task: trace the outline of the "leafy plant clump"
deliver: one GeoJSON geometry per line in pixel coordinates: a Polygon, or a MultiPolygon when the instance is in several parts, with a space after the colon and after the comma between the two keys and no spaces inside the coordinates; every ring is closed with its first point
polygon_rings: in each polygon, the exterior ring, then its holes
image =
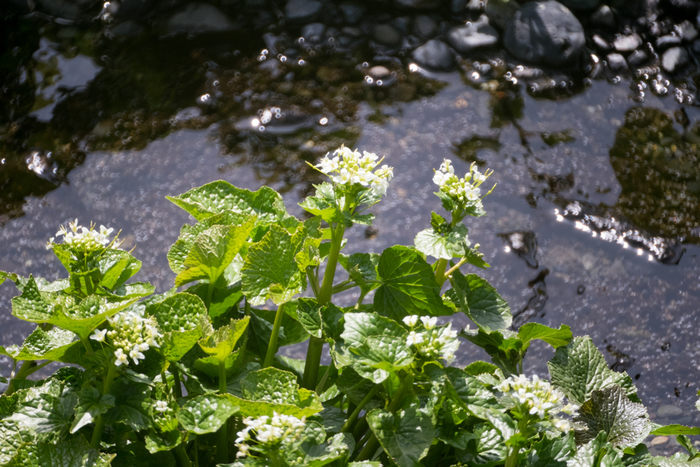
{"type": "Polygon", "coordinates": [[[374,216],[366,211],[384,196],[394,172],[373,154],[340,148],[315,166],[330,178],[300,205],[310,215],[304,221],[289,215],[279,194],[266,186],[253,193],[219,180],[170,199],[198,222],[183,227],[167,258],[176,276],[173,290],[157,296],[151,284],[129,281],[142,266],[108,229],[70,224],[47,244],[67,270],[69,278],[53,282],[0,271],[0,281],[12,280],[21,293],[12,300],[12,315],[38,325],[22,345],[0,349],[14,363],[0,402],[0,464],[14,466],[293,466],[538,466],[698,466],[700,455],[685,435],[700,434],[700,429],[652,424],[629,376],[611,371],[589,337],[573,338],[568,326],[555,329],[531,322],[514,331],[509,306],[486,280],[473,273],[463,274],[461,267],[488,268],[462,221],[467,216],[484,216],[482,185],[489,177],[473,167],[461,178],[447,159],[433,177],[447,217],[433,212],[430,227],[417,234],[414,246],[393,246],[380,253],[343,254],[345,230],[355,224],[371,224],[374,216]],[[523,374],[523,358],[535,338],[557,349],[549,364],[550,381],[523,374]],[[689,453],[666,459],[651,456],[643,442],[648,434],[675,435],[689,453]],[[468,343],[483,348],[493,362],[477,361],[464,368],[451,366],[459,347],[468,343]],[[305,361],[280,355],[280,348],[309,340],[305,361]],[[443,318],[463,312],[476,327],[457,331],[443,318]],[[28,377],[51,362],[68,363],[44,380],[33,380],[28,377]],[[336,295],[351,290],[359,297],[353,306],[334,305],[336,295]],[[323,350],[330,351],[330,363],[321,366],[323,350]]]}

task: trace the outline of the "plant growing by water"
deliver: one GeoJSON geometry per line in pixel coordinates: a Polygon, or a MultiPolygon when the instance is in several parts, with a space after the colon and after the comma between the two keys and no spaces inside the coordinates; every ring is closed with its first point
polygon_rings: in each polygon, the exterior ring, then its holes
{"type": "Polygon", "coordinates": [[[0,402],[0,464],[16,466],[42,465],[319,466],[580,466],[698,465],[699,453],[685,436],[700,434],[700,429],[675,425],[662,427],[651,422],[628,375],[611,371],[589,337],[574,338],[566,325],[554,329],[534,322],[513,330],[509,306],[485,279],[465,269],[489,268],[477,246],[470,242],[464,218],[485,215],[483,201],[490,172],[480,173],[474,165],[461,177],[447,159],[435,172],[434,180],[445,214],[432,213],[430,226],[416,235],[415,246],[393,246],[380,253],[347,253],[345,230],[356,224],[370,225],[374,218],[367,210],[382,200],[394,172],[375,155],[340,148],[313,166],[330,179],[300,204],[309,215],[304,221],[289,215],[279,194],[266,186],[253,193],[219,180],[169,199],[197,221],[183,227],[167,258],[176,277],[173,290],[156,296],[151,284],[129,281],[142,266],[106,227],[82,227],[75,220],[47,244],[67,270],[68,278],[53,282],[0,271],[0,280],[12,280],[21,293],[12,300],[12,315],[38,325],[22,345],[0,349],[14,363],[0,402]],[[549,365],[550,381],[523,374],[523,360],[531,342],[538,339],[557,349],[549,365]],[[643,442],[648,434],[675,435],[688,452],[669,459],[651,456],[643,442]],[[464,368],[451,366],[461,345],[475,345],[485,350],[492,362],[477,361],[464,368]],[[306,359],[286,358],[280,348],[309,340],[306,359]],[[475,326],[458,331],[444,318],[463,312],[475,326]],[[51,362],[67,363],[44,380],[29,377],[51,362]],[[353,290],[357,301],[349,306],[338,295],[353,290]],[[322,365],[324,348],[331,357],[322,365]]]}

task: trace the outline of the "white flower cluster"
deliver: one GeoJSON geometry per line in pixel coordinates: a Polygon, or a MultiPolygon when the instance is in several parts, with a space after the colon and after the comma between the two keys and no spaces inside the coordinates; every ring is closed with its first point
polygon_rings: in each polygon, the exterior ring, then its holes
{"type": "Polygon", "coordinates": [[[115,229],[101,225],[98,232],[93,223],[89,228],[79,225],[77,218],[74,222],[69,222],[68,230],[65,226],[61,226],[55,237],[51,238],[47,244],[47,249],[53,248],[55,238],[58,237],[63,237],[64,244],[70,245],[73,251],[86,253],[97,250],[101,250],[111,244],[111,248],[118,249],[122,242],[116,238],[111,241],[109,237],[115,229]]]}
{"type": "Polygon", "coordinates": [[[127,310],[116,315],[108,320],[112,330],[96,330],[89,338],[99,342],[104,342],[107,336],[115,348],[115,366],[128,365],[130,357],[136,366],[140,360],[144,360],[146,356],[142,353],[153,347],[159,347],[157,340],[162,337],[157,328],[155,319],[151,317],[147,318],[137,311],[127,310]]]}
{"type": "Polygon", "coordinates": [[[411,315],[403,318],[403,322],[412,329],[407,337],[407,344],[415,349],[419,355],[429,359],[433,359],[442,358],[448,366],[455,360],[455,353],[459,347],[458,332],[452,330],[451,323],[441,327],[436,327],[437,321],[437,317],[432,317],[411,315]],[[420,320],[421,326],[417,327],[420,320]]]}
{"type": "Polygon", "coordinates": [[[370,187],[375,194],[379,196],[386,194],[389,182],[393,177],[393,168],[383,164],[380,169],[374,170],[381,162],[376,154],[367,152],[360,154],[358,150],[353,151],[348,148],[342,146],[332,153],[335,157],[329,159],[329,152],[316,167],[322,172],[330,177],[336,184],[345,185],[350,185],[358,183],[366,187],[370,187]]]}
{"type": "Polygon", "coordinates": [[[552,387],[548,381],[539,379],[538,375],[533,375],[531,380],[523,375],[509,377],[495,388],[500,391],[520,405],[531,415],[537,415],[541,420],[547,416],[551,418],[557,428],[563,431],[571,430],[571,424],[568,420],[555,417],[560,413],[572,415],[578,410],[577,406],[570,404],[564,404],[564,393],[552,387]]]}
{"type": "Polygon", "coordinates": [[[305,428],[305,417],[299,419],[293,416],[284,415],[273,412],[273,417],[263,416],[254,418],[248,417],[242,421],[247,427],[238,433],[235,443],[238,448],[237,458],[241,458],[249,455],[251,444],[258,445],[263,445],[265,448],[279,450],[296,441],[300,438],[305,428]]]}
{"type": "Polygon", "coordinates": [[[445,159],[438,170],[436,170],[432,181],[439,186],[440,191],[446,193],[457,202],[464,205],[469,204],[477,204],[481,202],[480,196],[481,192],[479,186],[494,172],[488,171],[484,174],[480,173],[476,167],[475,163],[471,164],[469,172],[461,179],[455,174],[454,167],[449,159],[445,159]]]}

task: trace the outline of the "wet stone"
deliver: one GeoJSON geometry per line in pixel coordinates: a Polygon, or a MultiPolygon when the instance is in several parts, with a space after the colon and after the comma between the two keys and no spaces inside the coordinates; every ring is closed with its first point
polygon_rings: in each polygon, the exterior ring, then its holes
{"type": "Polygon", "coordinates": [[[437,34],[438,30],[438,25],[436,21],[429,17],[424,15],[420,15],[415,18],[413,32],[418,36],[427,39],[431,39],[437,34]]]}
{"type": "Polygon", "coordinates": [[[682,47],[674,47],[667,50],[663,55],[661,60],[663,69],[670,73],[674,73],[680,69],[688,63],[689,59],[687,51],[682,47]]]}
{"type": "Polygon", "coordinates": [[[620,71],[628,69],[627,63],[625,59],[621,54],[616,53],[612,53],[607,56],[607,60],[610,70],[615,71],[620,71]]]}
{"type": "Polygon", "coordinates": [[[285,8],[285,15],[288,20],[294,22],[302,22],[315,20],[322,8],[321,2],[314,0],[289,0],[285,8]]]}
{"type": "Polygon", "coordinates": [[[488,18],[483,14],[477,22],[471,23],[464,26],[453,28],[448,32],[447,39],[451,46],[460,53],[466,54],[478,49],[492,47],[498,44],[499,37],[498,33],[488,22],[488,18]]]}
{"type": "Polygon", "coordinates": [[[305,41],[315,44],[323,42],[324,38],[324,34],[326,31],[326,26],[321,23],[311,23],[304,26],[301,31],[301,34],[305,41]]]}
{"type": "Polygon", "coordinates": [[[408,35],[411,30],[411,18],[406,16],[401,16],[403,17],[398,17],[392,20],[390,24],[393,27],[402,35],[408,35]]]}
{"type": "Polygon", "coordinates": [[[597,35],[593,35],[592,40],[595,45],[602,51],[607,51],[611,48],[610,47],[609,43],[599,35],[595,34],[597,35]]]}
{"type": "Polygon", "coordinates": [[[339,5],[339,7],[344,17],[346,22],[350,24],[357,24],[364,15],[366,11],[365,6],[361,4],[353,2],[344,2],[339,5]]]}
{"type": "Polygon", "coordinates": [[[695,40],[698,36],[698,32],[697,30],[690,21],[687,20],[675,26],[674,30],[681,39],[686,42],[691,42],[695,40]]]}
{"type": "Polygon", "coordinates": [[[132,20],[127,20],[116,25],[108,30],[108,36],[113,38],[120,39],[126,39],[136,37],[144,33],[146,29],[142,25],[132,20]]]}
{"type": "Polygon", "coordinates": [[[565,6],[555,1],[528,2],[522,5],[509,23],[504,36],[504,46],[516,58],[534,63],[557,67],[573,65],[582,54],[585,44],[585,39],[583,27],[576,17],[565,6]]]}
{"type": "Polygon", "coordinates": [[[648,56],[647,53],[641,50],[636,50],[627,58],[627,62],[630,67],[634,68],[639,66],[648,60],[648,56]]]}
{"type": "Polygon", "coordinates": [[[409,9],[418,10],[434,9],[438,8],[441,4],[441,0],[395,0],[394,4],[398,7],[409,9]]]}
{"type": "Polygon", "coordinates": [[[638,48],[642,43],[642,39],[636,33],[631,35],[621,36],[615,39],[613,43],[614,48],[619,52],[630,52],[638,48]]]}
{"type": "Polygon", "coordinates": [[[400,33],[393,27],[389,25],[383,24],[385,25],[377,25],[372,31],[372,37],[378,44],[384,45],[388,47],[395,48],[400,46],[402,42],[402,37],[400,33]]]}
{"type": "Polygon", "coordinates": [[[682,415],[683,413],[683,409],[677,406],[669,404],[661,405],[657,411],[656,415],[661,418],[667,418],[682,415]]]}
{"type": "Polygon", "coordinates": [[[412,56],[415,61],[420,65],[430,69],[441,70],[448,70],[452,68],[454,62],[452,51],[449,46],[440,40],[432,39],[427,42],[413,51],[412,56]]]}
{"type": "Polygon", "coordinates": [[[234,25],[222,11],[212,5],[204,3],[194,3],[188,5],[186,8],[174,14],[167,22],[167,34],[199,34],[230,31],[234,29],[234,25]]]}
{"type": "Polygon", "coordinates": [[[602,5],[592,14],[590,18],[593,25],[601,28],[612,29],[616,28],[616,20],[615,15],[611,8],[607,5],[602,5]]]}
{"type": "Polygon", "coordinates": [[[680,37],[676,35],[665,35],[660,37],[656,41],[656,48],[663,51],[671,47],[680,45],[682,41],[680,37]]]}
{"type": "Polygon", "coordinates": [[[388,77],[391,74],[390,70],[383,66],[373,66],[375,67],[370,68],[368,72],[369,76],[370,76],[375,79],[380,79],[388,77]]]}

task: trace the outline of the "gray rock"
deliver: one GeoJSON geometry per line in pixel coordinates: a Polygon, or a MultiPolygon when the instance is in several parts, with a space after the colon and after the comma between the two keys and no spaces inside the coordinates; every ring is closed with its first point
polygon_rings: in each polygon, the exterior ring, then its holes
{"type": "Polygon", "coordinates": [[[452,68],[454,61],[452,51],[448,45],[441,41],[436,39],[433,39],[428,41],[423,45],[414,50],[412,54],[413,59],[419,64],[427,68],[438,70],[448,70],[452,68]]]}
{"type": "Polygon", "coordinates": [[[394,0],[394,4],[398,7],[403,8],[414,10],[423,10],[434,9],[438,8],[441,4],[441,0],[394,0]]]}
{"type": "Polygon", "coordinates": [[[436,21],[429,17],[424,15],[420,15],[415,18],[413,32],[418,36],[427,39],[433,38],[438,32],[438,25],[436,21]]]}
{"type": "Polygon", "coordinates": [[[504,36],[504,46],[516,58],[530,62],[556,67],[573,65],[580,57],[585,45],[585,38],[582,25],[574,15],[563,5],[555,1],[546,1],[530,2],[522,5],[509,23],[504,36]]]}
{"type": "Polygon", "coordinates": [[[649,59],[647,53],[642,50],[636,50],[630,54],[627,59],[627,62],[632,69],[641,65],[649,59]]]}
{"type": "Polygon", "coordinates": [[[634,33],[633,34],[619,37],[614,40],[613,45],[616,51],[621,52],[630,52],[638,48],[642,44],[642,40],[638,34],[634,33]]]}
{"type": "Polygon", "coordinates": [[[673,47],[664,52],[661,62],[662,62],[662,66],[668,73],[673,73],[679,70],[688,63],[689,59],[687,51],[682,47],[673,47]]]}
{"type": "Polygon", "coordinates": [[[606,41],[601,36],[597,34],[592,36],[592,40],[597,47],[602,51],[608,51],[610,48],[610,44],[606,41]]]}
{"type": "Polygon", "coordinates": [[[285,10],[285,15],[288,21],[295,22],[307,22],[312,21],[317,18],[322,8],[321,2],[314,0],[289,0],[286,5],[285,10]]]}
{"type": "Polygon", "coordinates": [[[617,72],[616,71],[626,70],[628,67],[627,63],[625,59],[621,54],[616,53],[612,53],[607,56],[607,62],[610,70],[617,72]]]}
{"type": "Polygon", "coordinates": [[[390,70],[383,66],[375,66],[371,68],[368,71],[369,76],[370,76],[375,79],[380,79],[388,77],[391,73],[390,70]]]}
{"type": "Polygon", "coordinates": [[[477,11],[483,9],[485,2],[484,0],[451,0],[450,4],[450,8],[451,12],[455,13],[459,13],[467,11],[477,11]]]}
{"type": "Polygon", "coordinates": [[[505,30],[510,20],[518,10],[518,6],[517,2],[511,1],[505,2],[498,0],[486,0],[486,6],[484,12],[490,20],[490,22],[501,30],[505,30]]]}
{"type": "Polygon", "coordinates": [[[301,35],[304,39],[304,40],[313,44],[317,44],[323,42],[326,30],[326,26],[321,23],[311,23],[304,26],[301,31],[301,35]]]}
{"type": "Polygon", "coordinates": [[[690,21],[687,20],[675,26],[674,30],[681,39],[685,42],[691,42],[695,40],[698,36],[698,32],[697,30],[690,21]]]}
{"type": "Polygon", "coordinates": [[[411,31],[411,22],[412,24],[411,18],[406,16],[401,16],[403,17],[398,17],[393,19],[390,24],[392,26],[397,30],[403,35],[408,35],[411,31]]]}
{"type": "Polygon", "coordinates": [[[568,8],[575,11],[592,11],[596,9],[600,4],[602,0],[558,0],[568,8]]]}
{"type": "Polygon", "coordinates": [[[607,5],[601,5],[590,17],[592,25],[602,28],[609,29],[614,29],[617,23],[615,15],[612,9],[607,5]]]}
{"type": "Polygon", "coordinates": [[[128,20],[117,24],[109,29],[107,33],[109,37],[117,39],[127,39],[139,36],[145,32],[144,26],[132,20],[128,20]]]}
{"type": "Polygon", "coordinates": [[[477,22],[467,24],[463,26],[452,28],[447,35],[447,40],[454,49],[463,54],[469,53],[475,50],[494,46],[498,43],[499,37],[498,33],[488,22],[488,18],[483,14],[477,22]]]}
{"type": "Polygon", "coordinates": [[[234,29],[234,25],[223,12],[211,4],[203,3],[192,3],[169,18],[167,22],[166,29],[167,34],[197,34],[221,32],[226,32],[234,29]]]}
{"type": "Polygon", "coordinates": [[[372,32],[372,38],[378,43],[385,46],[393,48],[399,47],[402,43],[402,37],[400,33],[393,27],[386,24],[375,26],[372,32]]]}
{"type": "Polygon", "coordinates": [[[96,0],[36,0],[36,10],[56,18],[72,21],[77,21],[83,18],[84,14],[91,9],[94,10],[92,16],[96,15],[101,11],[96,0]]]}
{"type": "Polygon", "coordinates": [[[692,47],[692,51],[696,54],[700,54],[700,39],[695,41],[694,41],[691,47],[692,47]]]}
{"type": "Polygon", "coordinates": [[[668,405],[661,405],[657,411],[656,415],[659,417],[666,418],[676,416],[683,414],[683,409],[674,405],[666,404],[668,405]]]}
{"type": "Polygon", "coordinates": [[[352,24],[357,24],[360,20],[366,13],[366,7],[360,3],[350,2],[344,2],[339,5],[339,7],[347,23],[352,24]]]}
{"type": "Polygon", "coordinates": [[[658,38],[655,43],[658,50],[662,51],[674,46],[679,46],[682,41],[680,37],[676,35],[665,35],[658,38]]]}

